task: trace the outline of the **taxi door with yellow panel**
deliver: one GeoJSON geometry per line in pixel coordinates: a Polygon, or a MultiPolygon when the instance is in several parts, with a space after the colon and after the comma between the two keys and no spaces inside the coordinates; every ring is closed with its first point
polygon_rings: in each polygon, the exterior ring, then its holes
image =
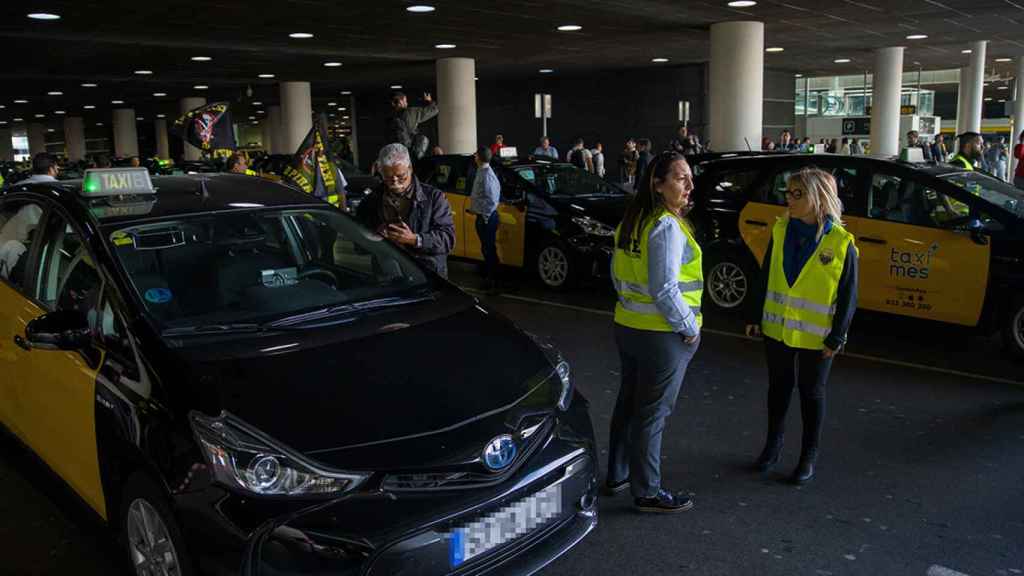
{"type": "Polygon", "coordinates": [[[880,171],[873,174],[868,214],[857,226],[857,244],[860,251],[860,306],[868,309],[971,326],[976,325],[980,317],[987,287],[990,258],[990,245],[977,243],[967,232],[952,229],[955,222],[964,216],[967,204],[959,201],[937,185],[920,180],[911,175],[888,174],[880,171]]]}
{"type": "Polygon", "coordinates": [[[17,377],[12,396],[13,419],[24,441],[102,517],[107,516],[98,459],[95,419],[95,386],[102,353],[96,348],[85,346],[79,350],[63,350],[37,343],[61,335],[57,332],[34,336],[33,324],[46,322],[45,314],[57,311],[79,315],[85,323],[95,323],[103,283],[80,234],[58,211],[51,211],[42,230],[40,245],[34,252],[30,267],[34,272],[28,298],[23,303],[26,313],[37,317],[18,334],[23,352],[17,356],[15,371],[17,377]]]}
{"type": "MultiPolygon", "coordinates": [[[[499,223],[496,242],[499,260],[504,266],[522,267],[524,262],[526,215],[526,184],[513,172],[495,166],[494,171],[501,185],[501,200],[498,207],[499,223]]],[[[463,215],[463,228],[465,232],[465,249],[463,256],[477,260],[483,260],[481,243],[476,231],[476,214],[470,211],[470,202],[467,198],[463,215]]],[[[472,192],[472,184],[476,175],[475,164],[471,163],[469,174],[469,191],[472,192]]]]}
{"type": "Polygon", "coordinates": [[[465,251],[467,230],[470,234],[474,234],[472,226],[467,229],[463,216],[469,205],[468,196],[470,192],[470,185],[468,181],[463,158],[455,156],[441,156],[443,157],[425,159],[423,164],[418,165],[417,174],[422,181],[443,191],[449,203],[453,217],[455,232],[455,242],[450,256],[460,257],[465,255],[465,251]]]}

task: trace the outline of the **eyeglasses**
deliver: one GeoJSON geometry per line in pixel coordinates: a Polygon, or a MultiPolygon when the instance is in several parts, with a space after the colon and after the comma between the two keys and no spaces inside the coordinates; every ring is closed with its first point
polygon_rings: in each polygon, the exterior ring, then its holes
{"type": "Polygon", "coordinates": [[[791,190],[787,189],[785,192],[785,196],[794,200],[799,200],[803,198],[804,194],[802,190],[797,189],[791,190]]]}
{"type": "Polygon", "coordinates": [[[384,182],[390,182],[401,183],[409,180],[411,176],[411,172],[402,172],[389,175],[381,173],[381,177],[384,182]]]}

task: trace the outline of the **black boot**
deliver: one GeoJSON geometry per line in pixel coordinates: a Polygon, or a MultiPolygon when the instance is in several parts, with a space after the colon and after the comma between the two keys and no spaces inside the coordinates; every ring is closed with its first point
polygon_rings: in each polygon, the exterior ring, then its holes
{"type": "Polygon", "coordinates": [[[767,440],[762,452],[754,464],[754,469],[761,473],[766,473],[777,464],[780,459],[783,445],[783,435],[770,435],[767,440]]]}
{"type": "Polygon", "coordinates": [[[791,480],[794,484],[801,485],[810,481],[815,476],[816,448],[802,453],[799,463],[793,473],[791,480]]]}

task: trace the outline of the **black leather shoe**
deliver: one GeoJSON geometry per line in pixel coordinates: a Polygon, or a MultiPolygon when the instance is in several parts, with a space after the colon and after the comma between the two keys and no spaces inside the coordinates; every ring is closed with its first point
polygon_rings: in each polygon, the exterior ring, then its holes
{"type": "Polygon", "coordinates": [[[607,496],[613,496],[620,493],[630,487],[630,478],[625,479],[617,482],[612,482],[606,481],[603,488],[603,493],[607,496]]]}
{"type": "Polygon", "coordinates": [[[761,454],[754,463],[754,469],[761,473],[766,473],[778,463],[780,459],[782,450],[782,442],[781,441],[766,444],[761,454]]]}
{"type": "Polygon", "coordinates": [[[688,497],[682,494],[673,493],[665,490],[660,490],[657,496],[652,498],[634,498],[635,509],[640,512],[659,513],[674,513],[686,511],[693,508],[694,502],[688,497]]]}
{"type": "Polygon", "coordinates": [[[801,458],[801,459],[791,478],[792,483],[799,485],[807,483],[814,477],[815,471],[815,463],[813,459],[809,459],[801,458]]]}

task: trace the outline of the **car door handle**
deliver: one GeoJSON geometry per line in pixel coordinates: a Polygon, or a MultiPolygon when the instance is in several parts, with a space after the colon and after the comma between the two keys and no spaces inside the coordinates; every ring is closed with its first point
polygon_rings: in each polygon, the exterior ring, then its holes
{"type": "Polygon", "coordinates": [[[862,236],[858,239],[868,243],[879,244],[887,244],[886,240],[872,237],[862,236]]]}
{"type": "Polygon", "coordinates": [[[19,335],[15,335],[13,339],[15,344],[21,348],[27,351],[31,351],[31,345],[23,337],[19,335]]]}
{"type": "Polygon", "coordinates": [[[767,227],[767,223],[762,221],[752,220],[746,220],[745,223],[748,224],[761,227],[767,227]]]}

